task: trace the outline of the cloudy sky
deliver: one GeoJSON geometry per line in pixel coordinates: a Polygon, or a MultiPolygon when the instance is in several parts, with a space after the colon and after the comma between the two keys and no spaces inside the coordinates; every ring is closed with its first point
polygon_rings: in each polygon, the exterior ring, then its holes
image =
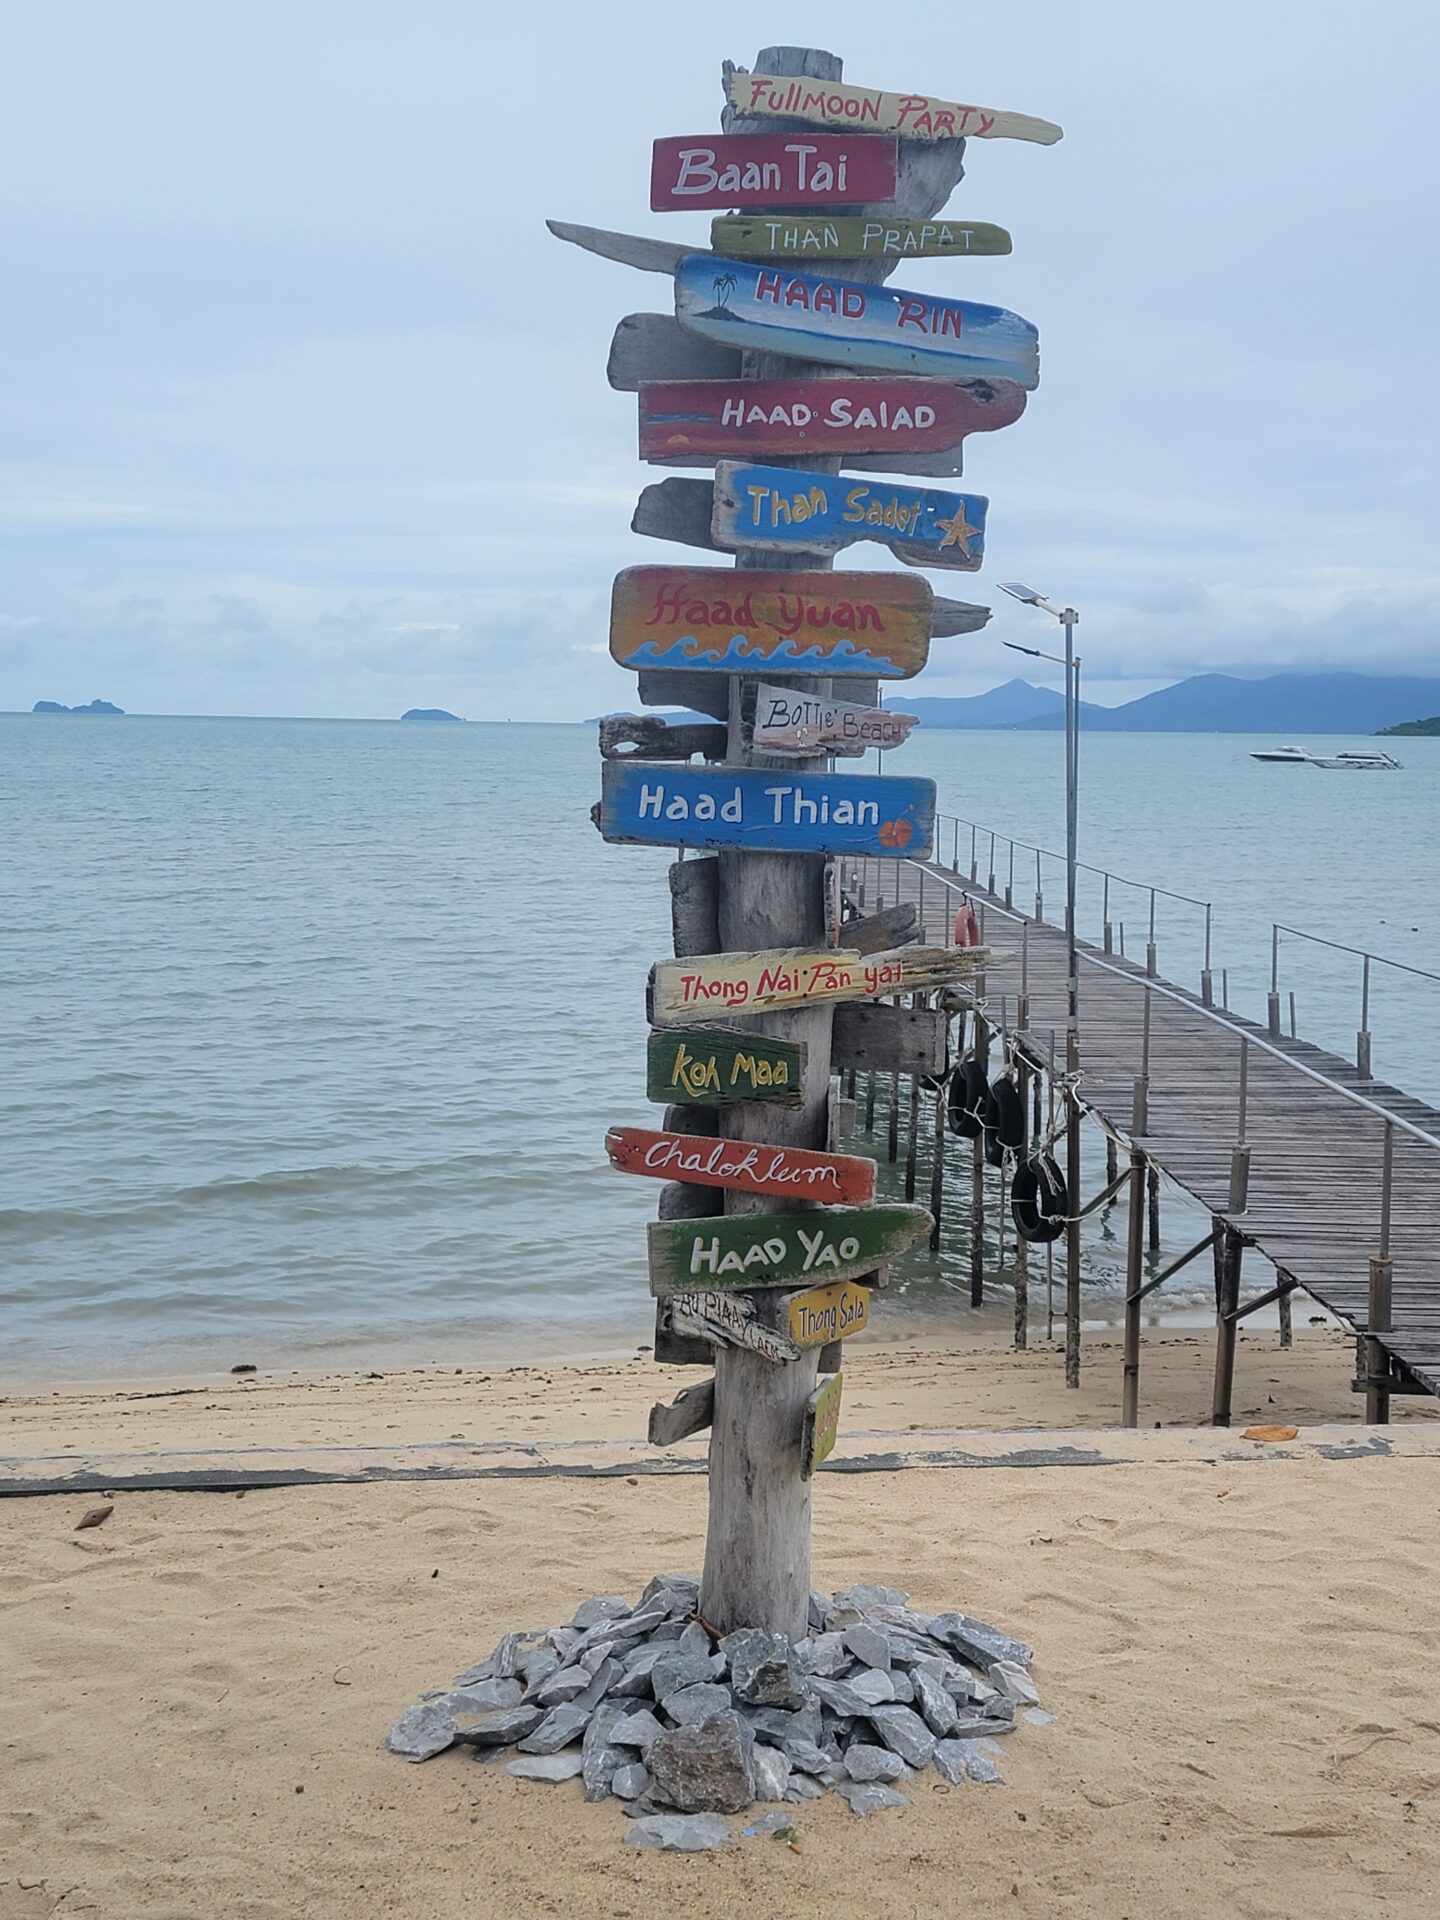
{"type": "MultiPolygon", "coordinates": [[[[1058,147],[972,141],[954,209],[1013,231],[1012,257],[909,266],[899,282],[1012,307],[1040,327],[1043,383],[1019,424],[969,442],[965,487],[991,499],[985,571],[947,578],[961,598],[996,600],[995,581],[1020,577],[1079,607],[1091,697],[1121,700],[1189,671],[1331,666],[1438,673],[1435,69],[1440,15],[1426,0],[1219,0],[1183,11],[1146,0],[1044,0],[918,12],[838,0],[809,4],[489,6],[474,0],[3,0],[0,75],[4,389],[0,393],[0,709],[104,695],[134,711],[391,716],[410,704],[441,704],[474,718],[576,718],[633,702],[633,683],[605,654],[609,580],[621,566],[681,556],[627,531],[638,486],[634,399],[605,385],[607,342],[622,314],[666,308],[667,284],[555,243],[545,216],[703,242],[709,216],[647,213],[650,140],[716,128],[720,62],[780,41],[832,48],[851,82],[933,92],[1060,121],[1058,147]]],[[[935,643],[926,693],[978,692],[1012,671],[1001,638],[1045,641],[1039,615],[1003,605],[984,635],[935,643]]]]}

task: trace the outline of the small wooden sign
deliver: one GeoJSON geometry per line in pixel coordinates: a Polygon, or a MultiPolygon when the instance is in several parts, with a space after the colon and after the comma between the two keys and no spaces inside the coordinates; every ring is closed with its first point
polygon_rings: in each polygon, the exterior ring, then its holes
{"type": "Polygon", "coordinates": [[[734,257],[818,261],[872,258],[890,259],[971,255],[1006,255],[1012,251],[1012,236],[999,226],[937,215],[929,219],[896,217],[812,216],[771,213],[762,215],[719,217],[712,222],[711,243],[714,253],[734,257]]]}
{"type": "Polygon", "coordinates": [[[987,948],[910,947],[864,957],[854,951],[789,949],[699,956],[658,962],[651,969],[648,992],[652,1025],[669,1027],[797,1006],[875,999],[908,992],[926,992],[983,971],[991,956],[987,948]]]}
{"type": "Polygon", "coordinates": [[[812,1477],[817,1468],[832,1452],[837,1442],[843,1375],[836,1372],[819,1384],[806,1403],[801,1440],[801,1475],[804,1480],[812,1477]]]}
{"type": "Polygon", "coordinates": [[[607,843],[867,855],[878,858],[928,857],[932,845],[936,793],[934,781],[916,777],[769,771],[745,768],[712,769],[672,763],[647,763],[628,758],[603,762],[599,826],[607,843]]]}
{"type": "Polygon", "coordinates": [[[712,1287],[674,1295],[669,1301],[671,1326],[677,1338],[701,1339],[716,1345],[740,1347],[781,1366],[799,1358],[800,1348],[782,1324],[781,1316],[764,1305],[764,1296],[712,1287]]]}
{"type": "Polygon", "coordinates": [[[805,1055],[804,1043],[771,1039],[764,1036],[724,1032],[713,1028],[693,1031],[651,1032],[647,1048],[647,1096],[651,1101],[688,1106],[717,1106],[752,1100],[793,1107],[800,1104],[805,1055]]]}
{"type": "Polygon", "coordinates": [[[654,1404],[650,1411],[647,1429],[648,1443],[653,1446],[669,1447],[712,1425],[715,1393],[714,1377],[682,1388],[673,1401],[654,1404]]]}
{"type": "Polygon", "coordinates": [[[903,745],[919,717],[896,710],[869,708],[762,684],[756,686],[752,746],[767,753],[803,756],[827,753],[857,757],[872,748],[885,749],[903,745]]]}
{"type": "Polygon", "coordinates": [[[726,1216],[708,1219],[652,1223],[648,1229],[650,1288],[656,1296],[700,1289],[767,1288],[856,1279],[895,1258],[929,1234],[933,1222],[928,1210],[911,1204],[860,1208],[826,1208],[799,1213],[726,1216]]]}
{"type": "Polygon", "coordinates": [[[939,1008],[860,1004],[837,1005],[832,1030],[831,1061],[836,1069],[932,1076],[943,1074],[948,1066],[948,1017],[939,1008]]]}
{"type": "Polygon", "coordinates": [[[814,676],[913,677],[926,664],[934,596],[928,582],[903,575],[867,573],[768,573],[759,571],[649,566],[626,569],[615,578],[611,604],[610,653],[619,664],[633,668],[724,674],[740,672],[814,676]]]}
{"type": "Polygon", "coordinates": [[[895,195],[899,146],[895,139],[786,133],[660,138],[653,142],[650,203],[652,210],[789,207],[809,208],[891,202],[895,195]]]}
{"type": "Polygon", "coordinates": [[[1030,116],[948,101],[920,93],[897,93],[816,79],[766,75],[734,69],[726,75],[726,97],[739,114],[761,118],[780,118],[868,133],[894,133],[909,140],[932,141],[962,138],[1010,138],[1048,145],[1060,140],[1063,130],[1054,123],[1030,116]]]}
{"type": "Polygon", "coordinates": [[[635,1128],[611,1128],[604,1143],[612,1167],[623,1172],[755,1194],[863,1206],[874,1200],[876,1164],[870,1159],[746,1141],[635,1128]]]}
{"type": "Polygon", "coordinates": [[[675,316],[689,331],[729,347],[787,354],[810,361],[871,368],[905,374],[927,373],[954,378],[1004,378],[1033,390],[1039,383],[1038,331],[1031,323],[1003,308],[935,296],[709,254],[693,254],[683,259],[675,277],[675,316]]]}
{"type": "Polygon", "coordinates": [[[975,571],[982,565],[988,500],[982,497],[886,482],[863,482],[847,476],[780,467],[742,465],[722,460],[716,466],[712,514],[712,536],[725,549],[758,548],[784,552],[835,552],[859,540],[883,543],[908,565],[975,571]]]}
{"type": "Polygon", "coordinates": [[[862,1331],[868,1323],[870,1292],[866,1287],[847,1282],[839,1282],[788,1296],[784,1300],[790,1336],[800,1348],[826,1345],[862,1331]]]}
{"type": "Polygon", "coordinates": [[[1018,418],[1026,405],[1026,391],[1012,380],[949,382],[931,378],[859,376],[810,380],[644,382],[639,388],[639,442],[641,458],[657,463],[704,465],[719,457],[753,458],[774,455],[849,455],[876,451],[949,450],[961,444],[968,433],[1002,428],[1018,418]]]}

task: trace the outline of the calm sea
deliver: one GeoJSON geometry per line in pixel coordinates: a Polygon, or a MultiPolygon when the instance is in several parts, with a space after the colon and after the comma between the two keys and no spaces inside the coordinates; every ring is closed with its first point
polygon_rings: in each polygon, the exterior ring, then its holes
{"type": "MultiPolygon", "coordinates": [[[[603,846],[587,818],[599,780],[593,729],[490,725],[0,716],[4,886],[0,912],[0,1311],[10,1378],[329,1362],[351,1365],[632,1350],[651,1336],[642,1244],[657,1186],[611,1173],[600,1145],[607,1124],[654,1120],[643,1096],[643,978],[668,947],[667,854],[603,846]]],[[[1262,1008],[1274,917],[1440,971],[1440,740],[1401,741],[1402,774],[1354,775],[1255,764],[1242,737],[1092,736],[1083,747],[1082,853],[1094,864],[1215,903],[1214,969],[1228,968],[1231,1004],[1262,1008]]],[[[904,770],[935,775],[944,809],[1058,847],[1062,748],[1058,735],[930,733],[905,749],[904,770]]],[[[1440,1096],[1440,986],[1377,975],[1372,1006],[1377,1070],[1422,1096],[1440,1096]]],[[[1359,964],[1286,938],[1281,987],[1295,990],[1300,1031],[1348,1051],[1358,1019],[1359,964]]],[[[942,1262],[915,1257],[876,1315],[877,1329],[967,1323],[965,1247],[957,1231],[942,1262]]],[[[1198,966],[1203,913],[1158,901],[1160,968],[1190,980],[1198,966]]],[[[1096,1221],[1088,1252],[1096,1313],[1114,1301],[1121,1253],[1112,1222],[1096,1221]]],[[[1149,896],[1115,893],[1130,953],[1144,950],[1149,896]]],[[[1019,855],[1015,895],[1033,893],[1033,856],[1019,855]]],[[[1099,883],[1087,883],[1081,918],[1098,924],[1099,883]]],[[[1045,890],[1059,906],[1060,867],[1046,863],[1045,890]]]]}

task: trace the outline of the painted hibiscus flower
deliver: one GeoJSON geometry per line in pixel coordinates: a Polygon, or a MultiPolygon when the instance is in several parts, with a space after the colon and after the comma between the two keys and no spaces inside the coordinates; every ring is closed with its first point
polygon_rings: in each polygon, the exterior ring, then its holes
{"type": "Polygon", "coordinates": [[[908,845],[914,833],[913,823],[905,819],[896,819],[882,823],[879,829],[879,838],[882,846],[892,849],[902,849],[908,845]]]}

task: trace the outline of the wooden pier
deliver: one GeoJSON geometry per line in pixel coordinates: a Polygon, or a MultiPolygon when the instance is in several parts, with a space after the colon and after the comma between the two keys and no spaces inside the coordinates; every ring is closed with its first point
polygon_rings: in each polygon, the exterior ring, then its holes
{"type": "MultiPolygon", "coordinates": [[[[950,939],[957,906],[972,902],[993,957],[974,988],[951,991],[981,1015],[991,1037],[990,1077],[1000,1071],[1003,1040],[1022,1074],[1056,1072],[1066,1092],[1108,1135],[1115,1194],[1131,1188],[1126,1316],[1126,1415],[1134,1425],[1139,1399],[1140,1305],[1165,1280],[1208,1251],[1214,1263],[1217,1312],[1215,1423],[1229,1421],[1237,1328],[1248,1313],[1279,1302],[1283,1338],[1288,1338],[1290,1294],[1300,1288],[1358,1335],[1356,1391],[1365,1392],[1367,1419],[1385,1421],[1393,1393],[1440,1394],[1440,1113],[1392,1086],[1362,1077],[1353,1064],[1302,1040],[1284,1038],[1230,1010],[1222,1012],[1131,960],[1079,942],[1079,1071],[1072,1088],[1065,1084],[1066,946],[1064,930],[1007,905],[1002,895],[938,860],[882,867],[866,861],[846,866],[847,890],[862,895],[866,909],[913,902],[926,943],[950,939]],[[1148,1282],[1141,1280],[1146,1193],[1158,1168],[1211,1214],[1211,1233],[1148,1282]],[[1242,1254],[1253,1247],[1276,1269],[1247,1299],[1241,1296],[1242,1254]]],[[[1078,1369],[1080,1297],[1077,1273],[1067,1286],[1068,1333],[1078,1369]]]]}

